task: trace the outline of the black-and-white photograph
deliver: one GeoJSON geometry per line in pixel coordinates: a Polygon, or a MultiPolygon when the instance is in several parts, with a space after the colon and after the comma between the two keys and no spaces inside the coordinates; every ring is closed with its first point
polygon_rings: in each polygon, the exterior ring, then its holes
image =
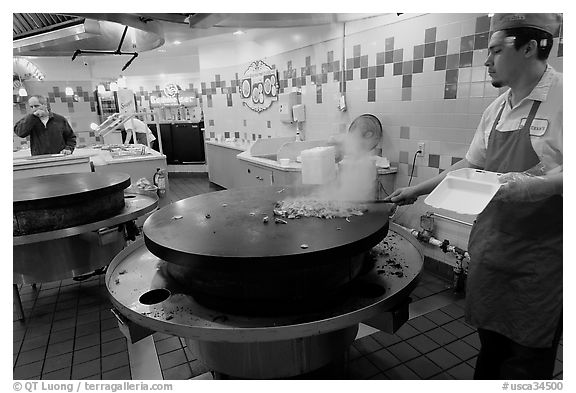
{"type": "Polygon", "coordinates": [[[166,390],[193,391],[195,380],[377,380],[383,390],[398,381],[464,381],[493,380],[491,390],[563,390],[563,13],[394,13],[265,12],[261,13],[13,13],[13,328],[13,391],[166,390]]]}

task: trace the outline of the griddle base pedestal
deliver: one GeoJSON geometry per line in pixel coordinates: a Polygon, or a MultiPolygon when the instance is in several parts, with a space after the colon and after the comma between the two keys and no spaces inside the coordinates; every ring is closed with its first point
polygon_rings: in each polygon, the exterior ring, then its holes
{"type": "Polygon", "coordinates": [[[234,343],[220,342],[198,341],[187,338],[186,341],[188,346],[213,373],[215,377],[223,379],[233,378],[250,379],[280,379],[296,377],[307,374],[331,364],[344,366],[347,352],[358,332],[358,324],[347,328],[323,334],[287,340],[268,342],[234,343]]]}

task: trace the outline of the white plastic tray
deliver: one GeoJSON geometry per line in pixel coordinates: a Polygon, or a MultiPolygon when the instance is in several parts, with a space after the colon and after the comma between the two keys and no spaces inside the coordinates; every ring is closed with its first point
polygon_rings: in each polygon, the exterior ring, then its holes
{"type": "Polygon", "coordinates": [[[433,207],[447,210],[462,214],[476,215],[483,211],[500,187],[498,177],[501,175],[498,173],[469,168],[463,168],[449,173],[435,189],[426,198],[424,202],[433,207]]]}

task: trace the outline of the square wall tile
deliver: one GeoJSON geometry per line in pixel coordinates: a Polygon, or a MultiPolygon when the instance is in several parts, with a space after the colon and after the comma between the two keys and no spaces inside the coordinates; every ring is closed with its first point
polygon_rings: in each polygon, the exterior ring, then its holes
{"type": "Polygon", "coordinates": [[[457,84],[446,84],[445,89],[444,99],[456,99],[457,95],[457,84]]]}
{"type": "Polygon", "coordinates": [[[425,41],[423,42],[428,43],[435,42],[436,40],[436,27],[432,27],[434,28],[429,28],[425,30],[425,41]]]}
{"type": "Polygon", "coordinates": [[[376,91],[374,90],[369,90],[368,92],[367,101],[370,102],[376,102],[376,91]]]}
{"type": "Polygon", "coordinates": [[[474,68],[466,67],[468,68],[463,68],[459,69],[458,80],[458,82],[463,83],[461,82],[467,83],[465,82],[470,82],[472,78],[472,69],[474,68]]]}
{"type": "Polygon", "coordinates": [[[410,101],[412,98],[412,88],[410,87],[406,87],[408,88],[402,88],[402,101],[410,101]]]}
{"type": "Polygon", "coordinates": [[[402,63],[402,74],[405,75],[412,74],[412,61],[406,61],[402,63]]]}
{"type": "Polygon", "coordinates": [[[459,66],[462,67],[471,67],[473,62],[473,51],[467,51],[469,52],[464,52],[460,54],[460,61],[459,66]]]}
{"type": "Polygon", "coordinates": [[[409,162],[409,152],[405,151],[400,151],[399,154],[399,163],[408,164],[409,162]]]}
{"type": "MultiPolygon", "coordinates": [[[[402,80],[402,87],[404,88],[408,87],[412,87],[412,75],[403,75],[402,80]]],[[[370,85],[369,88],[370,90],[370,85]]]]}
{"type": "Polygon", "coordinates": [[[435,59],[434,67],[434,71],[445,70],[447,65],[447,57],[445,56],[436,56],[435,59]]]}
{"type": "Polygon", "coordinates": [[[449,84],[452,83],[457,83],[459,79],[458,78],[459,70],[457,69],[450,69],[446,71],[446,77],[445,82],[449,84]]]}
{"type": "MultiPolygon", "coordinates": [[[[403,139],[410,139],[410,127],[405,126],[401,126],[400,129],[400,138],[403,139]]],[[[407,155],[407,152],[403,152],[406,153],[407,155]]],[[[408,161],[404,162],[407,163],[407,162],[408,161]]],[[[403,162],[402,160],[401,162],[403,162]]]]}
{"type": "Polygon", "coordinates": [[[459,37],[457,38],[448,39],[448,54],[453,54],[458,53],[460,52],[460,48],[461,40],[459,37]]]}
{"type": "Polygon", "coordinates": [[[393,62],[395,63],[404,61],[403,60],[403,49],[397,49],[393,51],[393,62]]]}
{"type": "Polygon", "coordinates": [[[394,37],[390,37],[385,39],[385,51],[390,51],[394,50],[394,37]]]}
{"type": "Polygon", "coordinates": [[[470,86],[470,97],[483,97],[484,95],[484,82],[472,82],[470,86]]]}
{"type": "Polygon", "coordinates": [[[440,162],[440,156],[436,154],[430,154],[429,156],[429,160],[428,165],[429,167],[438,168],[439,168],[440,162]]]}
{"type": "Polygon", "coordinates": [[[447,56],[447,61],[446,68],[449,69],[455,69],[459,68],[460,59],[460,54],[451,54],[447,56]]]}
{"type": "Polygon", "coordinates": [[[385,64],[385,53],[383,52],[378,52],[376,55],[376,65],[380,65],[385,64]]]}
{"type": "Polygon", "coordinates": [[[474,49],[474,40],[475,36],[473,35],[469,35],[471,36],[466,36],[461,38],[460,47],[460,52],[465,52],[470,51],[474,49]]]}
{"type": "Polygon", "coordinates": [[[445,25],[441,25],[437,27],[437,31],[436,38],[438,41],[443,40],[447,40],[462,36],[461,35],[461,27],[459,21],[454,23],[450,23],[445,25]]]}
{"type": "Polygon", "coordinates": [[[460,157],[452,157],[451,160],[451,165],[453,165],[458,162],[462,160],[462,158],[460,157]]]}
{"type": "Polygon", "coordinates": [[[433,57],[435,54],[435,42],[431,42],[424,45],[424,57],[433,57]]]}
{"type": "Polygon", "coordinates": [[[393,63],[394,61],[394,52],[391,50],[385,52],[385,62],[386,64],[393,63]]]}
{"type": "Polygon", "coordinates": [[[467,83],[459,82],[458,84],[457,95],[457,99],[466,99],[470,97],[471,84],[467,83]]]}
{"type": "Polygon", "coordinates": [[[484,82],[487,78],[487,68],[483,66],[479,66],[475,67],[471,67],[471,77],[470,81],[473,82],[484,82]]]}
{"type": "Polygon", "coordinates": [[[487,58],[488,54],[488,50],[486,49],[482,49],[478,50],[474,50],[472,66],[481,66],[485,68],[486,68],[484,64],[487,58]]]}
{"type": "Polygon", "coordinates": [[[402,64],[404,63],[394,63],[393,66],[393,75],[402,75],[402,64]]]}
{"type": "Polygon", "coordinates": [[[423,68],[424,60],[422,59],[416,59],[418,60],[413,60],[413,72],[414,74],[421,73],[423,72],[423,68]]]}
{"type": "Polygon", "coordinates": [[[475,35],[474,42],[474,48],[475,50],[488,48],[489,39],[488,32],[484,32],[486,33],[480,33],[475,35]]]}
{"type": "Polygon", "coordinates": [[[368,78],[375,78],[376,76],[376,66],[372,66],[368,67],[368,78]]]}
{"type": "Polygon", "coordinates": [[[443,41],[436,42],[435,53],[436,56],[443,55],[447,55],[448,49],[448,42],[447,40],[443,40],[443,41]]]}
{"type": "Polygon", "coordinates": [[[475,27],[475,32],[478,33],[488,32],[490,28],[491,19],[488,15],[484,15],[476,18],[475,27]]]}
{"type": "Polygon", "coordinates": [[[413,58],[416,59],[422,59],[424,56],[424,45],[418,45],[414,46],[414,51],[413,58]]]}

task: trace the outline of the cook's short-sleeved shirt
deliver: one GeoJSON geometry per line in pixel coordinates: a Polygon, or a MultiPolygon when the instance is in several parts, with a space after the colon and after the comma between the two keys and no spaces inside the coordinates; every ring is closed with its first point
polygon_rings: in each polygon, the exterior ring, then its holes
{"type": "Polygon", "coordinates": [[[123,124],[126,131],[132,131],[135,133],[146,134],[146,138],[149,144],[150,143],[157,139],[156,138],[146,124],[140,120],[136,118],[129,119],[123,124]]]}
{"type": "Polygon", "coordinates": [[[546,172],[563,165],[563,80],[562,74],[555,71],[549,64],[546,70],[539,82],[529,95],[518,103],[515,107],[511,107],[510,102],[511,93],[510,89],[494,100],[484,112],[466,156],[467,161],[484,169],[488,143],[492,127],[502,106],[505,106],[496,128],[500,132],[519,130],[524,125],[534,101],[542,101],[530,128],[530,136],[533,149],[540,159],[546,172]]]}

